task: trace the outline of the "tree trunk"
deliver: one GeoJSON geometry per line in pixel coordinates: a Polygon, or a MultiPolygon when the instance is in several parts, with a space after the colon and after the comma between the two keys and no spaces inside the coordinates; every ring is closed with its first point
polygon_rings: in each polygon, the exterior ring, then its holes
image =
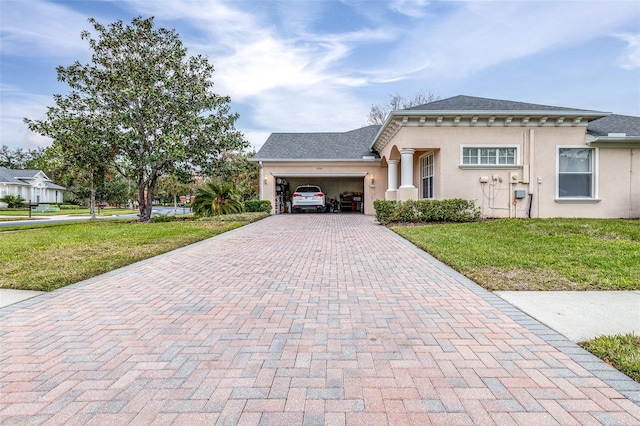
{"type": "Polygon", "coordinates": [[[139,222],[150,222],[150,209],[147,209],[147,204],[145,194],[145,187],[142,183],[140,178],[138,184],[138,196],[139,218],[139,222]]]}
{"type": "Polygon", "coordinates": [[[96,198],[96,193],[95,189],[93,175],[94,177],[93,172],[91,172],[90,177],[90,215],[92,220],[96,220],[95,206],[96,198]]]}

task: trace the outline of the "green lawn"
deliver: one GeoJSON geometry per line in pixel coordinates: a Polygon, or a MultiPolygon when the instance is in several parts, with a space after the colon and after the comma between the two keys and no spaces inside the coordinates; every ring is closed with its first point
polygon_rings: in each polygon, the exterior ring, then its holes
{"type": "Polygon", "coordinates": [[[610,365],[626,374],[633,379],[640,383],[640,336],[636,336],[632,334],[625,334],[614,336],[600,336],[588,342],[580,343],[584,348],[600,358],[610,365]]]}
{"type": "Polygon", "coordinates": [[[391,226],[394,231],[489,290],[640,290],[640,220],[560,219],[532,219],[522,220],[510,219],[458,224],[437,224],[421,226],[391,226]]]}
{"type": "Polygon", "coordinates": [[[100,274],[225,232],[266,216],[259,213],[227,216],[222,220],[189,220],[142,224],[134,221],[105,220],[58,224],[41,224],[33,226],[13,226],[0,228],[0,288],[50,291],[100,274]]]}
{"type": "MultiPolygon", "coordinates": [[[[72,215],[90,216],[90,209],[86,208],[65,209],[67,208],[54,212],[36,212],[33,208],[31,213],[32,217],[45,216],[72,215]]],[[[119,215],[136,213],[140,212],[138,210],[114,208],[114,207],[99,208],[95,208],[96,215],[104,216],[119,215]]],[[[23,217],[29,217],[29,208],[10,209],[8,208],[0,209],[0,216],[23,217]]]]}

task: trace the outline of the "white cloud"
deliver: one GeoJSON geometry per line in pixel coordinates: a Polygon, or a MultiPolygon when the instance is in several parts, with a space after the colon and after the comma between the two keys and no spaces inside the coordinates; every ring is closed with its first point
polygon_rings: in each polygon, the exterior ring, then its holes
{"type": "Polygon", "coordinates": [[[20,146],[31,149],[50,145],[52,141],[51,139],[30,131],[28,127],[23,121],[25,117],[31,119],[43,119],[46,114],[46,105],[51,104],[53,98],[46,96],[25,94],[17,92],[5,91],[5,85],[2,88],[2,113],[0,116],[0,139],[2,143],[12,147],[16,147],[20,146]]]}
{"type": "Polygon", "coordinates": [[[405,15],[416,18],[422,17],[426,15],[426,8],[429,4],[429,0],[393,0],[389,6],[390,9],[402,14],[405,15]]]}
{"type": "Polygon", "coordinates": [[[548,50],[571,46],[608,35],[620,25],[637,16],[637,5],[632,2],[583,2],[578,8],[574,2],[544,2],[544,7],[533,7],[538,3],[526,2],[501,2],[498,8],[494,2],[456,3],[458,9],[444,16],[440,20],[429,25],[417,25],[402,43],[402,47],[392,59],[399,76],[403,69],[418,70],[405,76],[413,78],[435,77],[440,78],[463,78],[488,67],[548,50]]]}
{"type": "Polygon", "coordinates": [[[53,3],[37,0],[24,1],[16,0],[10,0],[6,2],[2,1],[0,17],[1,37],[0,50],[4,56],[5,54],[32,56],[53,56],[86,54],[88,50],[88,44],[80,38],[80,32],[91,28],[88,17],[63,6],[53,3]]]}
{"type": "Polygon", "coordinates": [[[621,34],[617,37],[626,42],[627,42],[627,46],[623,53],[619,59],[619,64],[623,69],[630,70],[640,69],[640,34],[621,34]]]}

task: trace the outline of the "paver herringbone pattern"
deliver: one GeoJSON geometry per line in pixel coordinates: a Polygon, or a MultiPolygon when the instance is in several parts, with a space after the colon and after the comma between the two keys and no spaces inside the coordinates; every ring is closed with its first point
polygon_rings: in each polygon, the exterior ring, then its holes
{"type": "Polygon", "coordinates": [[[503,425],[640,424],[640,408],[563,354],[456,281],[455,277],[420,255],[363,215],[310,215],[276,216],[218,237],[93,279],[20,305],[20,309],[0,311],[0,424],[161,424],[350,425],[461,424],[503,425]]]}

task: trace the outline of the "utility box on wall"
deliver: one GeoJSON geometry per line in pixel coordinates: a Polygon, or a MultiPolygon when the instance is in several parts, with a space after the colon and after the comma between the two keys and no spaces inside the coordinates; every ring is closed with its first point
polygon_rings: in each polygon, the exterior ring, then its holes
{"type": "Polygon", "coordinates": [[[524,199],[526,196],[526,191],[524,190],[519,189],[514,191],[514,198],[517,199],[524,199]]]}

